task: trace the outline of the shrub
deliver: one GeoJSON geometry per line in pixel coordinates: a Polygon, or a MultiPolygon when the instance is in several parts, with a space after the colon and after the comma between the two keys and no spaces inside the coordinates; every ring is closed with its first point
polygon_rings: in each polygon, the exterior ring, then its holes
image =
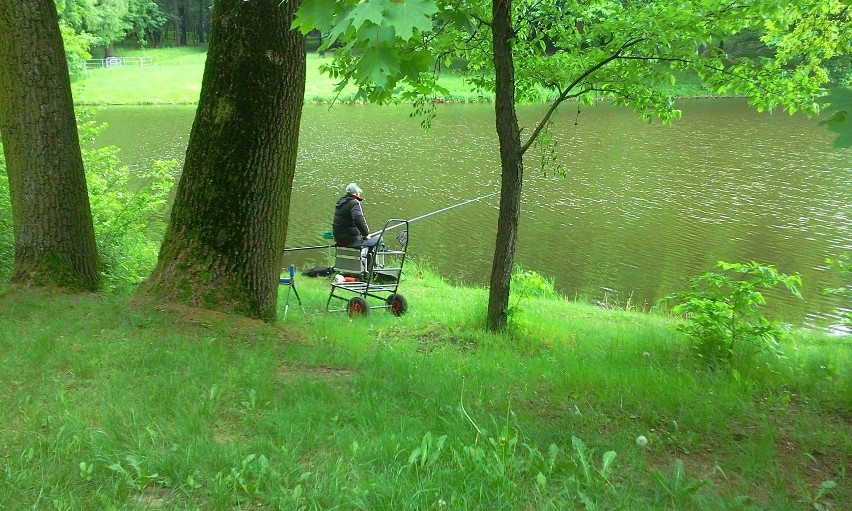
{"type": "Polygon", "coordinates": [[[692,340],[697,354],[710,365],[730,364],[736,350],[743,344],[751,344],[762,350],[777,351],[778,342],[786,333],[786,328],[779,323],[770,321],[759,313],[760,306],[765,304],[765,298],[759,289],[770,289],[780,285],[785,287],[795,296],[802,298],[798,288],[802,283],[799,275],[787,275],[779,272],[772,266],[751,262],[744,264],[719,261],[716,265],[726,273],[709,272],[695,278],[691,282],[689,290],[672,294],[662,299],[675,303],[672,313],[686,316],[686,323],[677,327],[692,340]]]}
{"type": "MultiPolygon", "coordinates": [[[[133,171],[119,161],[120,150],[113,146],[87,150],[84,145],[82,152],[100,261],[100,267],[106,283],[113,290],[139,283],[154,267],[164,228],[163,216],[165,206],[175,180],[174,172],[178,165],[176,160],[156,161],[149,170],[133,171]]],[[[81,140],[92,140],[105,127],[93,120],[93,110],[85,110],[77,117],[81,140]]]]}
{"type": "Polygon", "coordinates": [[[511,278],[510,290],[514,303],[509,305],[508,310],[509,320],[516,326],[522,326],[521,316],[524,310],[521,306],[522,302],[530,298],[553,298],[557,296],[554,280],[543,276],[534,270],[525,269],[519,265],[515,265],[511,278]]]}
{"type": "MultiPolygon", "coordinates": [[[[175,179],[173,172],[177,165],[176,160],[156,161],[148,171],[134,172],[119,162],[119,149],[113,146],[87,150],[82,142],[82,154],[101,268],[105,282],[113,290],[137,283],[153,269],[164,227],[162,219],[163,210],[175,179]]],[[[0,145],[0,281],[6,281],[10,275],[14,256],[13,228],[8,183],[2,149],[0,145]]],[[[94,110],[78,110],[78,129],[82,141],[91,141],[105,126],[94,122],[94,110]]]]}

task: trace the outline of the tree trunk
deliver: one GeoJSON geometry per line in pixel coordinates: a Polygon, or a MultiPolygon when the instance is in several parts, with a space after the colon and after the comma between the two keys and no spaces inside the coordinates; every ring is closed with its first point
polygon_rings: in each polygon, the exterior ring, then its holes
{"type": "Polygon", "coordinates": [[[139,292],[160,300],[180,302],[271,321],[276,318],[278,279],[282,263],[305,85],[305,52],[303,35],[289,28],[299,2],[271,0],[219,0],[215,1],[209,47],[199,104],[191,132],[184,167],[156,268],[139,292]]]}
{"type": "Polygon", "coordinates": [[[0,5],[0,132],[5,153],[13,215],[15,255],[11,276],[12,284],[67,288],[76,291],[96,290],[100,283],[93,225],[72,100],[68,67],[59,28],[56,7],[53,0],[1,0],[0,5]]]}
{"type": "Polygon", "coordinates": [[[174,26],[175,40],[175,47],[181,47],[181,23],[180,12],[178,4],[178,0],[172,0],[173,13],[174,17],[173,22],[174,26]]]}
{"type": "Polygon", "coordinates": [[[503,331],[507,324],[510,285],[520,213],[523,169],[519,127],[515,107],[515,88],[512,46],[513,31],[511,20],[512,0],[493,0],[492,9],[493,46],[496,84],[495,104],[496,126],[500,148],[501,172],[501,198],[498,218],[497,235],[491,275],[487,319],[487,330],[494,332],[503,331]]]}
{"type": "Polygon", "coordinates": [[[196,41],[197,44],[202,44],[206,42],[205,29],[205,13],[204,2],[199,1],[197,14],[198,14],[197,24],[196,41]]]}

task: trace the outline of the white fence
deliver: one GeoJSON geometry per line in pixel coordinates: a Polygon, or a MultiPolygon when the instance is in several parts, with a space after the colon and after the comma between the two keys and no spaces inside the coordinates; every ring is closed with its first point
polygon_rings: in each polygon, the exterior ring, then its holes
{"type": "Polygon", "coordinates": [[[104,59],[92,59],[84,62],[84,67],[86,70],[91,69],[120,67],[128,66],[141,67],[152,65],[152,57],[112,57],[104,59]]]}

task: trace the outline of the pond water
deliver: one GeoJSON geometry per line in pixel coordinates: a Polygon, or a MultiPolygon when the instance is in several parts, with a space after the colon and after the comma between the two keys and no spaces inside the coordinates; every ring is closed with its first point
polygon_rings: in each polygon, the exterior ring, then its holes
{"type": "MultiPolygon", "coordinates": [[[[822,294],[823,288],[843,285],[839,273],[824,262],[852,249],[852,151],[831,149],[832,134],[802,116],[757,114],[741,100],[690,100],[680,102],[684,119],[668,126],[641,123],[630,111],[605,104],[578,109],[575,103],[562,109],[552,130],[564,176],[539,170],[540,153],[532,148],[526,158],[523,211],[515,262],[554,279],[558,290],[567,296],[644,309],[666,294],[685,288],[691,277],[715,269],[715,261],[741,262],[754,261],[775,265],[781,272],[802,274],[804,301],[780,293],[768,293],[767,313],[794,324],[827,327],[837,322],[837,309],[851,307],[848,300],[822,294]]],[[[413,218],[499,189],[499,165],[492,104],[441,105],[431,130],[424,133],[408,107],[306,105],[303,116],[299,161],[294,184],[288,247],[326,244],[321,236],[331,221],[332,207],[345,185],[355,180],[364,190],[364,207],[372,230],[378,230],[387,218],[413,218]]],[[[484,285],[488,280],[496,230],[498,195],[411,223],[409,256],[427,260],[450,281],[484,285]]],[[[194,113],[193,106],[149,106],[141,107],[108,107],[99,116],[110,124],[97,143],[121,147],[124,162],[135,169],[159,158],[183,158],[194,113]]],[[[327,263],[324,252],[288,252],[289,261],[302,266],[327,263]]],[[[544,111],[543,106],[523,106],[518,113],[526,134],[544,111]]]]}

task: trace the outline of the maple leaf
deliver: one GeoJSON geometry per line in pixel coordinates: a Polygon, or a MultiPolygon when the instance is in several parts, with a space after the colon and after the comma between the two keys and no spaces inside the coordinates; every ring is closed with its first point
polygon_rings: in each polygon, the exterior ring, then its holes
{"type": "Polygon", "coordinates": [[[291,25],[291,29],[299,29],[302,34],[306,34],[311,30],[316,28],[322,31],[326,30],[332,26],[335,22],[335,16],[337,12],[337,4],[336,0],[310,0],[312,1],[302,3],[294,20],[291,25]]]}
{"type": "Polygon", "coordinates": [[[384,8],[384,2],[381,0],[370,0],[369,2],[359,3],[353,10],[351,14],[352,23],[356,30],[361,28],[367,20],[376,25],[381,25],[384,16],[383,12],[384,8]]]}
{"type": "Polygon", "coordinates": [[[430,32],[433,25],[431,16],[437,12],[438,10],[434,0],[392,0],[388,3],[383,24],[386,26],[392,26],[400,39],[407,41],[413,38],[416,33],[430,32]]]}
{"type": "Polygon", "coordinates": [[[386,46],[377,46],[366,49],[357,64],[357,69],[359,77],[358,83],[371,82],[381,87],[385,87],[388,83],[391,75],[395,75],[399,70],[399,58],[391,48],[386,46]]]}

